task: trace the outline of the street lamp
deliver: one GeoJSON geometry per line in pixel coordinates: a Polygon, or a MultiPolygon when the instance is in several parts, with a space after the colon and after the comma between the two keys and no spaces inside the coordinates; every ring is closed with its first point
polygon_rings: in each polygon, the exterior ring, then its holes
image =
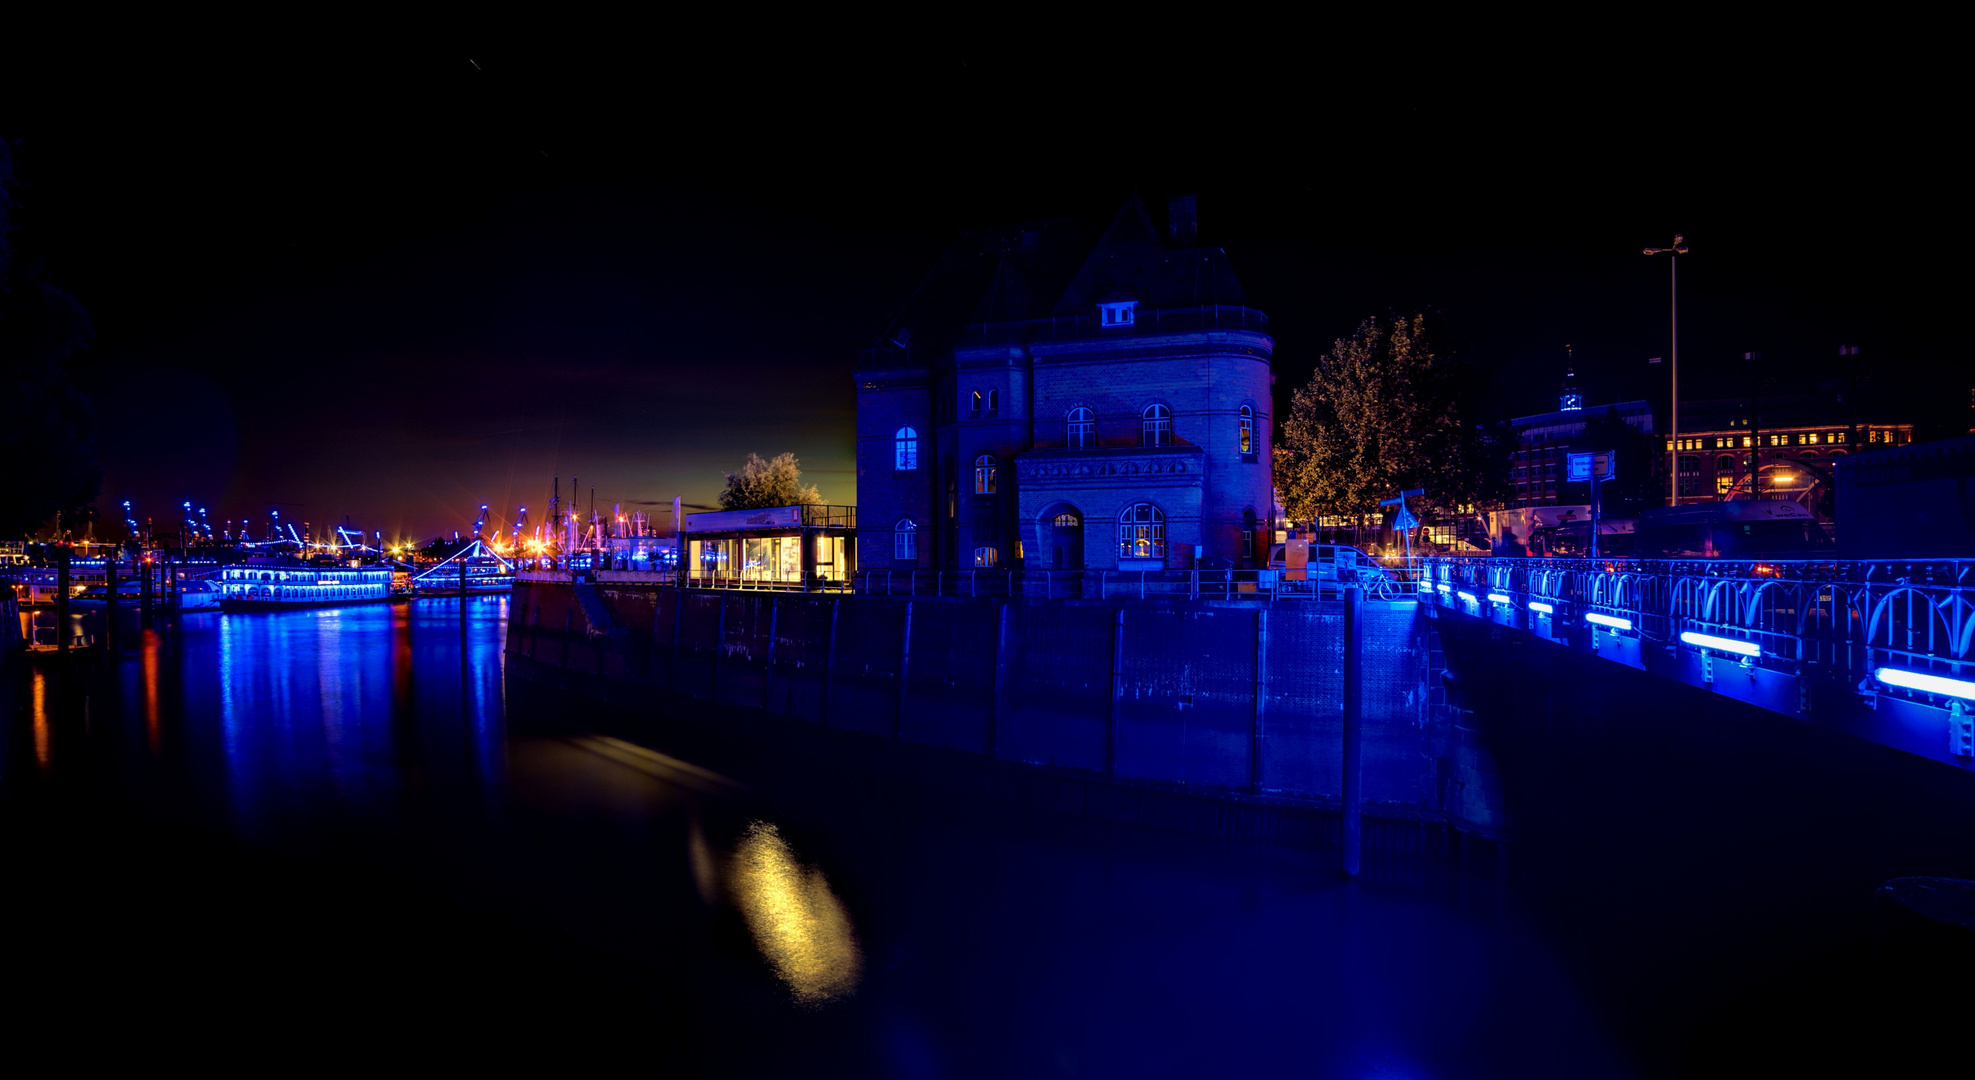
{"type": "Polygon", "coordinates": [[[1661,248],[1644,248],[1643,253],[1649,256],[1664,254],[1669,256],[1671,298],[1670,303],[1671,325],[1671,364],[1672,386],[1669,441],[1670,449],[1670,506],[1677,506],[1679,477],[1678,468],[1679,445],[1678,440],[1677,315],[1677,257],[1688,253],[1683,234],[1676,234],[1672,246],[1661,248]]]}

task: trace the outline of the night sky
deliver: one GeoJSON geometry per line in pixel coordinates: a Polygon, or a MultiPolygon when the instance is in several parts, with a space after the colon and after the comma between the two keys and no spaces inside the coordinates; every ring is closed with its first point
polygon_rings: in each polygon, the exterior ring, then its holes
{"type": "Polygon", "coordinates": [[[1923,41],[1889,51],[1842,27],[1783,50],[1763,36],[1680,49],[1678,61],[1523,46],[1468,52],[1385,39],[1261,57],[1245,33],[1153,48],[1042,46],[1025,33],[809,48],[673,43],[649,53],[443,43],[422,49],[117,50],[0,34],[0,122],[23,180],[18,241],[93,311],[100,336],[80,367],[103,424],[103,518],[126,496],[163,525],[186,498],[225,518],[343,521],[409,539],[467,527],[480,503],[544,511],[553,474],[610,504],[711,503],[725,471],[750,452],[794,451],[830,502],[854,502],[852,367],[958,228],[1050,217],[1108,218],[1125,196],[1198,192],[1203,240],[1223,247],[1276,333],[1280,403],[1332,340],[1372,313],[1432,307],[1494,384],[1474,414],[1493,419],[1552,408],[1568,342],[1590,403],[1665,393],[1667,266],[1639,253],[1684,231],[1694,253],[1681,264],[1683,398],[1767,392],[1838,374],[1837,346],[1861,345],[1878,388],[1935,437],[1968,427],[1967,205],[1957,183],[1964,128],[1949,62],[1923,41]]]}

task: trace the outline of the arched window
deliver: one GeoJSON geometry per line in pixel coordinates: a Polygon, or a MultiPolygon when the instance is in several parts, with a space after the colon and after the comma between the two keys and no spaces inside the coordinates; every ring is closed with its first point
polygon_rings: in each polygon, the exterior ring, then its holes
{"type": "Polygon", "coordinates": [[[1735,460],[1733,456],[1729,455],[1722,455],[1716,459],[1716,471],[1724,473],[1733,471],[1735,467],[1735,460]]]}
{"type": "Polygon", "coordinates": [[[1120,559],[1165,558],[1164,516],[1160,509],[1149,503],[1138,503],[1125,507],[1120,514],[1120,559]]]}
{"type": "Polygon", "coordinates": [[[977,389],[972,391],[969,412],[970,418],[977,418],[981,416],[983,407],[983,392],[977,389]]]}
{"type": "Polygon", "coordinates": [[[918,465],[918,437],[915,429],[908,426],[899,428],[895,433],[894,439],[895,449],[895,471],[914,471],[918,465]]]}
{"type": "Polygon", "coordinates": [[[986,407],[986,415],[995,417],[998,413],[998,390],[994,389],[987,390],[986,407]]]}
{"type": "Polygon", "coordinates": [[[1141,441],[1143,445],[1152,446],[1173,445],[1174,439],[1170,409],[1162,404],[1154,404],[1146,407],[1142,414],[1141,431],[1141,441]]]}
{"type": "Polygon", "coordinates": [[[1254,433],[1254,412],[1250,406],[1242,405],[1239,411],[1239,453],[1252,456],[1255,452],[1254,433]]]}
{"type": "Polygon", "coordinates": [[[1059,528],[1076,528],[1082,525],[1080,518],[1074,513],[1065,512],[1055,515],[1051,522],[1053,526],[1059,528]]]}
{"type": "Polygon", "coordinates": [[[899,561],[917,561],[916,542],[916,524],[908,518],[897,522],[894,535],[894,560],[899,561]]]}
{"type": "Polygon", "coordinates": [[[1094,417],[1091,409],[1080,406],[1071,409],[1067,415],[1068,432],[1067,447],[1074,449],[1090,448],[1095,445],[1094,434],[1094,417]]]}
{"type": "Polygon", "coordinates": [[[974,566],[978,568],[992,568],[998,564],[998,549],[992,546],[980,546],[973,549],[974,566]]]}
{"type": "Polygon", "coordinates": [[[974,481],[976,495],[988,495],[995,494],[997,490],[996,461],[992,455],[980,455],[974,463],[975,476],[974,481]]]}

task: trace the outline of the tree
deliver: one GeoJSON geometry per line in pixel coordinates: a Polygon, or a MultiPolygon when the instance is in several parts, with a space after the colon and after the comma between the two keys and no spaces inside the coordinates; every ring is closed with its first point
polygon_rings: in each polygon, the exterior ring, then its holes
{"type": "Polygon", "coordinates": [[[1365,517],[1377,513],[1379,501],[1407,488],[1425,488],[1425,507],[1448,513],[1494,494],[1501,484],[1490,440],[1462,411],[1476,389],[1474,373],[1435,341],[1433,321],[1425,314],[1366,319],[1351,338],[1337,340],[1330,352],[1320,359],[1308,385],[1296,391],[1274,455],[1275,481],[1290,518],[1307,523],[1321,516],[1365,517]]]}
{"type": "Polygon", "coordinates": [[[0,138],[0,399],[6,410],[0,430],[0,537],[19,537],[60,513],[79,518],[81,510],[96,497],[102,477],[95,446],[95,416],[88,402],[71,381],[66,363],[86,346],[93,334],[89,315],[75,297],[50,281],[41,263],[20,259],[13,246],[15,190],[11,143],[0,138]]]}
{"type": "Polygon", "coordinates": [[[793,505],[818,505],[824,502],[816,487],[802,485],[797,458],[790,452],[784,452],[769,460],[762,459],[758,454],[750,453],[747,460],[738,471],[726,473],[726,485],[719,497],[720,507],[725,510],[757,509],[793,505]]]}

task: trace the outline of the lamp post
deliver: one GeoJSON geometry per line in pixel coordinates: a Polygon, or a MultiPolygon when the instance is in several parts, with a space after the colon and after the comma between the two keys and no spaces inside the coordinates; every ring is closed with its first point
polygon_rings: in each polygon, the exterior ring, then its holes
{"type": "Polygon", "coordinates": [[[1682,234],[1675,234],[1672,246],[1661,248],[1644,248],[1643,253],[1649,256],[1664,254],[1669,255],[1670,281],[1671,349],[1671,370],[1672,386],[1669,441],[1670,447],[1670,506],[1677,506],[1679,477],[1678,470],[1678,386],[1677,315],[1677,257],[1689,253],[1682,234]]]}

